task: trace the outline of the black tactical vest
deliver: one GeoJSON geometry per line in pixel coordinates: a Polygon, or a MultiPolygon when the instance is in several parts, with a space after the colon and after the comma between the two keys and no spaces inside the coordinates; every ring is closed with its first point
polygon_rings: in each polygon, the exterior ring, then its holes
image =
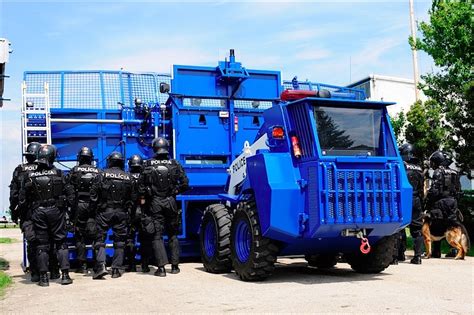
{"type": "Polygon", "coordinates": [[[119,208],[123,208],[126,202],[130,202],[132,186],[131,178],[127,173],[119,169],[105,169],[102,173],[101,191],[102,199],[102,203],[110,207],[119,208]]]}
{"type": "Polygon", "coordinates": [[[31,171],[27,173],[26,183],[31,189],[32,196],[27,196],[28,199],[32,199],[33,203],[33,207],[40,206],[63,206],[58,203],[63,195],[64,184],[61,171],[53,167],[52,169],[31,171]]]}
{"type": "Polygon", "coordinates": [[[404,162],[405,168],[407,173],[408,179],[413,188],[413,196],[416,196],[421,198],[423,194],[424,180],[423,171],[421,167],[415,164],[404,162]]]}
{"type": "Polygon", "coordinates": [[[162,196],[166,196],[170,194],[174,188],[173,175],[174,170],[175,166],[173,165],[172,160],[163,160],[151,159],[146,162],[147,166],[144,171],[145,184],[151,186],[152,192],[153,195],[162,196]]]}
{"type": "Polygon", "coordinates": [[[88,200],[89,196],[90,196],[90,192],[92,181],[99,173],[99,171],[96,167],[89,165],[80,165],[74,167],[71,171],[71,179],[72,177],[71,183],[74,187],[80,200],[88,200]]]}

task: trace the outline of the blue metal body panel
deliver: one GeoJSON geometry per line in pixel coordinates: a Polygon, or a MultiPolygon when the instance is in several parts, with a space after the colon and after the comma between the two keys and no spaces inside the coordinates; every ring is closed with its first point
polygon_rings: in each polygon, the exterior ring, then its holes
{"type": "Polygon", "coordinates": [[[268,133],[270,145],[272,140],[269,131],[274,125],[283,126],[286,132],[286,137],[270,146],[269,151],[263,151],[247,159],[247,177],[244,186],[252,190],[256,201],[263,235],[280,242],[283,254],[320,253],[330,251],[342,252],[356,250],[360,241],[341,236],[341,232],[346,229],[365,229],[371,242],[392,234],[409,223],[411,219],[412,188],[409,184],[402,162],[397,150],[386,107],[393,103],[374,102],[358,100],[311,98],[307,98],[269,109],[264,114],[265,122],[257,136],[268,133]],[[314,106],[329,106],[349,108],[378,108],[382,110],[379,156],[337,156],[323,155],[318,139],[315,119],[312,113],[314,106]],[[290,135],[298,136],[303,154],[299,159],[292,154],[290,135]]]}

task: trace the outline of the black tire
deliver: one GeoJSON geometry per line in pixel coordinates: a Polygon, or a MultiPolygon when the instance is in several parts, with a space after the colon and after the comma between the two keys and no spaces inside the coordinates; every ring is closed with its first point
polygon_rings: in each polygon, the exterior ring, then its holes
{"type": "Polygon", "coordinates": [[[200,241],[201,259],[206,271],[212,273],[226,273],[231,271],[232,267],[232,263],[230,257],[230,236],[231,216],[227,208],[221,204],[214,204],[207,207],[202,218],[200,229],[200,241]],[[205,247],[206,237],[206,228],[213,229],[215,240],[211,243],[214,243],[214,250],[210,253],[206,251],[210,249],[205,247]]]}
{"type": "Polygon", "coordinates": [[[338,260],[338,255],[331,254],[323,255],[317,254],[319,255],[306,255],[305,258],[308,263],[308,265],[312,267],[316,267],[320,269],[329,269],[333,267],[337,264],[338,260]]]}
{"type": "Polygon", "coordinates": [[[239,204],[232,220],[231,231],[231,256],[233,268],[241,280],[246,281],[260,281],[265,279],[272,274],[278,253],[278,247],[269,239],[262,236],[255,201],[247,201],[239,204]],[[247,225],[250,236],[250,245],[248,258],[243,262],[239,257],[238,250],[236,246],[237,233],[238,227],[243,225],[247,225]]]}
{"type": "Polygon", "coordinates": [[[366,254],[366,255],[359,252],[346,255],[347,261],[351,266],[353,270],[359,273],[379,273],[388,267],[393,260],[393,256],[394,250],[397,240],[396,235],[390,235],[392,236],[387,236],[378,241],[371,249],[370,253],[366,254]]]}

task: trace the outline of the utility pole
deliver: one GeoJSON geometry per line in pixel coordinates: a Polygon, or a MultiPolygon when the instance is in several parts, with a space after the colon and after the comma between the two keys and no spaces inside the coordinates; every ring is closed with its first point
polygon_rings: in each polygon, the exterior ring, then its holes
{"type": "MultiPolygon", "coordinates": [[[[419,99],[419,94],[418,85],[419,81],[418,79],[419,75],[418,70],[418,63],[416,45],[415,46],[412,50],[413,67],[415,87],[415,98],[417,102],[419,99]]],[[[416,43],[416,31],[414,13],[414,8],[413,1],[415,0],[409,0],[410,14],[411,34],[412,40],[413,38],[414,43],[416,43]]]]}

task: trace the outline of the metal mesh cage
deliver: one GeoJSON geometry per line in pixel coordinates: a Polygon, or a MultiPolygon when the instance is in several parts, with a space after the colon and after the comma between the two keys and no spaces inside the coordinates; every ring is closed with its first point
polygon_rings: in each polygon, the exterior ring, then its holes
{"type": "Polygon", "coordinates": [[[165,103],[169,95],[159,93],[159,84],[162,82],[171,83],[171,76],[167,74],[145,73],[133,73],[116,71],[36,71],[34,72],[25,72],[24,76],[27,86],[27,93],[42,93],[45,81],[49,84],[50,107],[55,108],[84,109],[120,109],[120,102],[127,106],[133,106],[134,99],[138,98],[147,103],[165,103]]]}

